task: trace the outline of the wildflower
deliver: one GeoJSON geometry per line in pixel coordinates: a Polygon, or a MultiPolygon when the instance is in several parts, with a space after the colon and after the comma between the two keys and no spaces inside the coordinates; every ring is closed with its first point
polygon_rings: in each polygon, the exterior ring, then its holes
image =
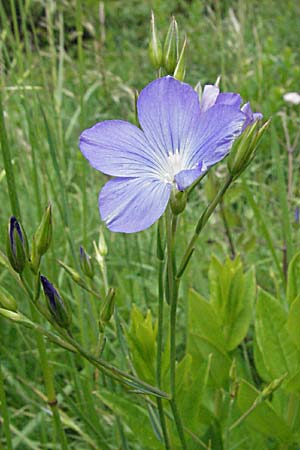
{"type": "Polygon", "coordinates": [[[111,120],[98,123],[81,134],[79,143],[81,151],[93,167],[108,175],[116,177],[108,181],[100,193],[99,198],[100,214],[110,231],[130,233],[140,231],[149,227],[163,214],[169,201],[172,190],[184,191],[210,167],[224,158],[228,153],[236,137],[240,135],[248,120],[253,121],[254,117],[249,117],[249,110],[241,111],[240,107],[241,99],[238,94],[220,94],[217,87],[213,88],[214,98],[210,87],[204,89],[201,105],[198,95],[192,87],[168,76],[153,81],[141,91],[137,102],[138,118],[142,129],[122,120],[111,120]]]}

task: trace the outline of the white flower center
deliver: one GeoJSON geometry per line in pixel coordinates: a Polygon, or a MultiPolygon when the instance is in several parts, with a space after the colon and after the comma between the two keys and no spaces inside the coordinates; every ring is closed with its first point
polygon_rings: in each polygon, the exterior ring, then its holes
{"type": "Polygon", "coordinates": [[[184,164],[183,157],[182,159],[182,154],[179,153],[178,149],[176,149],[175,153],[169,152],[167,160],[167,171],[165,174],[165,181],[173,183],[176,174],[185,169],[184,164]]]}

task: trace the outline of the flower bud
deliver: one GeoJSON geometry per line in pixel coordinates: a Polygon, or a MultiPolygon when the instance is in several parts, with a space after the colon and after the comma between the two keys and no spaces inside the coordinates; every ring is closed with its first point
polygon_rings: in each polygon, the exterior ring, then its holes
{"type": "Polygon", "coordinates": [[[228,157],[227,164],[229,171],[234,178],[238,177],[248,166],[251,162],[255,155],[258,144],[265,132],[268,128],[270,124],[270,118],[260,129],[258,120],[253,124],[247,127],[243,134],[239,138],[235,143],[228,157]]]}
{"type": "Polygon", "coordinates": [[[15,300],[11,295],[5,288],[1,287],[0,288],[0,306],[5,309],[12,311],[17,311],[17,304],[15,300]]]}
{"type": "Polygon", "coordinates": [[[182,191],[172,190],[172,191],[170,199],[170,203],[171,209],[174,215],[178,215],[183,212],[186,206],[187,200],[187,191],[182,191]]]}
{"type": "Polygon", "coordinates": [[[48,308],[53,318],[58,325],[63,328],[69,328],[71,321],[71,314],[69,309],[64,301],[63,301],[58,292],[49,280],[45,276],[41,275],[40,279],[42,284],[48,308]]]}
{"type": "Polygon", "coordinates": [[[174,16],[173,16],[170,24],[164,44],[163,55],[163,63],[166,70],[168,74],[173,75],[175,69],[177,64],[178,54],[178,28],[177,23],[174,16]]]}
{"type": "Polygon", "coordinates": [[[50,245],[52,237],[52,216],[51,205],[49,204],[46,209],[43,216],[42,220],[35,234],[35,244],[37,253],[41,256],[46,253],[50,245]]]}
{"type": "Polygon", "coordinates": [[[185,37],[181,52],[175,69],[174,74],[174,78],[175,78],[180,81],[183,81],[185,76],[185,51],[187,44],[187,38],[185,37]]]}
{"type": "Polygon", "coordinates": [[[112,288],[110,288],[108,293],[104,301],[104,303],[101,309],[100,316],[99,327],[101,332],[102,331],[103,332],[105,324],[109,322],[112,316],[114,311],[115,301],[115,290],[112,288]]]}
{"type": "Polygon", "coordinates": [[[8,228],[7,249],[7,255],[11,265],[16,272],[20,274],[23,270],[27,261],[28,257],[28,244],[25,232],[21,224],[17,220],[13,215],[10,219],[8,228]]]}
{"type": "Polygon", "coordinates": [[[162,46],[160,40],[158,36],[156,27],[155,23],[155,19],[153,11],[151,11],[151,35],[149,45],[149,57],[151,62],[155,69],[157,69],[157,70],[161,67],[162,63],[162,46]]]}
{"type": "Polygon", "coordinates": [[[87,276],[92,279],[94,276],[94,269],[92,261],[92,258],[90,257],[82,246],[80,246],[80,266],[83,273],[87,276]]]}
{"type": "Polygon", "coordinates": [[[108,250],[104,235],[103,230],[101,227],[99,235],[99,240],[98,247],[100,255],[103,257],[107,256],[108,252],[108,250]]]}

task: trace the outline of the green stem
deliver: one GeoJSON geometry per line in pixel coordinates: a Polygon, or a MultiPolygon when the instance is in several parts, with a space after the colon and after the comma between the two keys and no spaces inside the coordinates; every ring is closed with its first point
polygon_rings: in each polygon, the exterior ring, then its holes
{"type": "Polygon", "coordinates": [[[176,399],[176,324],[178,292],[178,284],[175,279],[175,275],[176,271],[175,262],[174,239],[176,230],[177,216],[173,216],[170,210],[167,210],[166,215],[166,225],[167,247],[167,262],[168,284],[168,289],[166,293],[169,297],[170,311],[170,386],[171,398],[170,403],[182,449],[185,450],[187,449],[182,422],[178,411],[176,399]]]}
{"type": "Polygon", "coordinates": [[[3,103],[1,89],[0,87],[0,141],[3,159],[6,176],[8,191],[11,207],[12,212],[17,218],[21,220],[21,215],[18,198],[14,174],[11,159],[10,149],[9,147],[6,129],[3,108],[3,103]]]}
{"type": "Polygon", "coordinates": [[[223,196],[233,181],[233,177],[230,175],[228,175],[223,186],[212,201],[207,207],[202,214],[197,224],[195,229],[194,234],[191,239],[185,252],[177,271],[176,278],[178,280],[181,278],[187,267],[193,253],[195,249],[195,244],[200,234],[210,217],[221,200],[223,196]]]}
{"type": "MultiPolygon", "coordinates": [[[[61,450],[68,450],[68,446],[66,438],[63,427],[61,421],[56,397],[56,393],[55,389],[53,372],[48,360],[47,351],[43,337],[36,331],[35,337],[38,350],[43,377],[46,391],[47,399],[48,404],[51,408],[54,425],[61,445],[61,450]]],[[[39,318],[38,313],[32,302],[31,301],[30,305],[32,320],[34,323],[38,323],[39,318]]],[[[32,301],[33,300],[33,296],[27,285],[24,278],[20,274],[20,278],[32,301]]],[[[54,445],[56,445],[56,439],[54,435],[54,445]]]]}
{"type": "Polygon", "coordinates": [[[0,366],[0,408],[3,422],[3,426],[6,439],[6,446],[7,450],[12,450],[12,438],[11,434],[10,427],[9,413],[6,400],[6,396],[4,388],[4,383],[1,365],[0,366]]]}
{"type": "MultiPolygon", "coordinates": [[[[162,242],[162,219],[160,219],[158,223],[157,236],[157,245],[158,267],[158,324],[157,347],[156,376],[156,383],[158,388],[161,389],[162,379],[162,359],[163,337],[163,304],[164,300],[163,283],[164,254],[164,250],[162,242]]],[[[161,398],[157,398],[157,404],[160,421],[166,450],[171,449],[169,441],[168,433],[166,425],[163,401],[161,398]]]]}

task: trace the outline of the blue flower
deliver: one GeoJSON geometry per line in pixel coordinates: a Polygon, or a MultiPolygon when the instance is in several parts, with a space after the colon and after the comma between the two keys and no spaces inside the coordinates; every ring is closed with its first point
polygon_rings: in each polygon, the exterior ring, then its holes
{"type": "Polygon", "coordinates": [[[240,111],[241,99],[239,95],[230,93],[220,94],[216,86],[205,86],[200,104],[198,96],[192,87],[168,76],[153,81],[141,91],[137,102],[138,116],[141,129],[125,121],[117,120],[103,121],[84,131],[80,137],[80,150],[94,168],[108,175],[115,177],[106,183],[99,195],[99,207],[101,217],[111,231],[129,233],[138,232],[151,226],[165,212],[172,189],[184,190],[209,168],[224,158],[228,153],[234,140],[251,121],[255,120],[251,111],[240,111]]]}

